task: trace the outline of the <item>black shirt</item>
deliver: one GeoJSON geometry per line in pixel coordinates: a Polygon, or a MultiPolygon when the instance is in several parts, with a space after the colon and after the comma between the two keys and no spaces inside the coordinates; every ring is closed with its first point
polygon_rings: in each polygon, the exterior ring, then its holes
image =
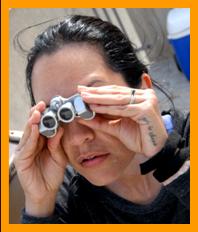
{"type": "Polygon", "coordinates": [[[163,186],[160,192],[156,198],[152,203],[145,205],[141,205],[135,204],[120,197],[103,187],[96,187],[91,184],[81,176],[77,176],[73,178],[70,188],[68,200],[64,199],[64,191],[60,191],[53,216],[45,218],[39,218],[28,215],[24,212],[22,222],[25,223],[35,223],[39,224],[46,223],[55,224],[59,223],[86,224],[104,224],[108,223],[112,224],[115,223],[119,224],[121,223],[128,224],[126,223],[135,224],[172,224],[190,223],[189,208],[189,170],[182,175],[167,186],[163,186]]]}
{"type": "MultiPolygon", "coordinates": [[[[145,205],[140,205],[126,200],[118,196],[104,187],[98,187],[91,184],[83,177],[77,174],[73,176],[72,172],[72,168],[68,168],[65,175],[65,179],[58,194],[55,210],[52,216],[44,218],[40,218],[29,215],[23,209],[22,216],[22,223],[51,224],[63,223],[82,224],[124,224],[180,224],[190,223],[189,197],[190,175],[190,171],[189,169],[169,184],[162,187],[162,188],[155,200],[149,204],[145,205]]],[[[185,147],[189,147],[189,115],[183,119],[179,114],[174,117],[174,128],[176,127],[179,134],[186,139],[185,147]]]]}

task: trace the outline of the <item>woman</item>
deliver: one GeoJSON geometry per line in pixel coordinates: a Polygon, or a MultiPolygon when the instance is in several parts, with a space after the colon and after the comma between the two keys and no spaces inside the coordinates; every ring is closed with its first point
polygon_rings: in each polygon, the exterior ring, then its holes
{"type": "Polygon", "coordinates": [[[22,138],[15,152],[15,164],[20,182],[25,193],[25,208],[22,213],[22,223],[149,223],[189,223],[189,170],[165,187],[162,183],[181,169],[189,154],[188,134],[189,130],[187,121],[170,114],[168,118],[160,114],[157,98],[152,87],[152,82],[146,67],[139,61],[130,42],[120,30],[111,24],[96,18],[76,15],[69,17],[64,21],[54,26],[50,27],[36,38],[34,46],[29,53],[26,71],[27,84],[33,106],[22,138]],[[76,93],[80,94],[83,99],[96,114],[95,118],[88,121],[78,118],[69,123],[61,123],[55,136],[51,138],[46,138],[39,133],[39,125],[43,112],[49,105],[52,98],[57,95],[68,98],[76,93]],[[76,172],[69,184],[65,173],[66,167],[70,164],[76,172]],[[167,125],[174,125],[168,129],[167,125]]]}

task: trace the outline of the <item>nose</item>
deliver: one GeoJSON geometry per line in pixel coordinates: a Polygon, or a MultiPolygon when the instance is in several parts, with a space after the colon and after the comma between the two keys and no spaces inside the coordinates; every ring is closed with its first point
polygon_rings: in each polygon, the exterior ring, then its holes
{"type": "Polygon", "coordinates": [[[81,124],[75,118],[75,120],[69,123],[64,125],[65,130],[63,139],[66,139],[66,142],[71,146],[78,146],[83,145],[83,143],[89,142],[93,140],[95,136],[95,135],[94,131],[90,128],[86,126],[81,124]]]}

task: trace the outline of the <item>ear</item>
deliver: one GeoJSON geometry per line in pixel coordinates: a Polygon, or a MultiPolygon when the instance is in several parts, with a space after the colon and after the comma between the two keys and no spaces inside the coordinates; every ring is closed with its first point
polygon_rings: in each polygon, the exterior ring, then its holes
{"type": "Polygon", "coordinates": [[[151,78],[148,74],[144,73],[143,73],[141,77],[142,82],[141,80],[142,83],[141,86],[142,89],[151,88],[152,88],[152,83],[151,78]]]}

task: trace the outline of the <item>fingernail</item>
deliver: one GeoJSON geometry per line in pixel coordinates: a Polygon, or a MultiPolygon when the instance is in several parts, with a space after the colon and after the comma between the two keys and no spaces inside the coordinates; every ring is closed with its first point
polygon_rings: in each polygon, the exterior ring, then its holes
{"type": "Polygon", "coordinates": [[[89,97],[91,95],[89,93],[85,92],[81,92],[81,96],[84,97],[89,97]]]}
{"type": "Polygon", "coordinates": [[[87,89],[87,87],[83,85],[78,85],[78,87],[77,85],[78,89],[85,90],[87,89]]]}

